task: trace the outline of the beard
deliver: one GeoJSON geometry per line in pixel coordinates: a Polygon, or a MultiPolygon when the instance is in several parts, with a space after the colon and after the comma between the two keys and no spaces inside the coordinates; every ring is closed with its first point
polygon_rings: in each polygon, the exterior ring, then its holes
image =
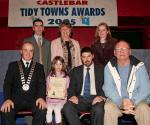
{"type": "Polygon", "coordinates": [[[88,67],[94,62],[91,61],[85,61],[83,64],[88,67]]]}

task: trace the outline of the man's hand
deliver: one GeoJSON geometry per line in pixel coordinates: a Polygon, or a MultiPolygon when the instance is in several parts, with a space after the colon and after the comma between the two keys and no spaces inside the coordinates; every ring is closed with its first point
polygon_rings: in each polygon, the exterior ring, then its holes
{"type": "Polygon", "coordinates": [[[134,110],[132,110],[128,109],[130,110],[122,110],[122,113],[127,114],[129,114],[136,115],[136,114],[134,110]]]}
{"type": "Polygon", "coordinates": [[[96,96],[93,100],[92,105],[94,105],[99,102],[103,101],[105,99],[101,96],[96,96]]]}
{"type": "Polygon", "coordinates": [[[134,106],[133,102],[129,99],[123,99],[122,102],[122,109],[125,110],[133,109],[134,107],[134,106]]]}
{"type": "Polygon", "coordinates": [[[42,109],[42,110],[46,108],[46,103],[44,99],[42,98],[38,98],[36,101],[36,106],[40,108],[38,109],[42,109]]]}
{"type": "Polygon", "coordinates": [[[13,104],[12,100],[9,99],[5,101],[1,107],[1,111],[4,112],[10,112],[11,108],[14,108],[14,102],[13,104]]]}
{"type": "Polygon", "coordinates": [[[75,104],[78,104],[78,98],[75,96],[73,96],[68,100],[75,104]]]}
{"type": "Polygon", "coordinates": [[[122,105],[123,113],[128,114],[136,115],[135,114],[134,107],[135,109],[135,107],[133,103],[130,99],[123,99],[122,101],[122,105]]]}

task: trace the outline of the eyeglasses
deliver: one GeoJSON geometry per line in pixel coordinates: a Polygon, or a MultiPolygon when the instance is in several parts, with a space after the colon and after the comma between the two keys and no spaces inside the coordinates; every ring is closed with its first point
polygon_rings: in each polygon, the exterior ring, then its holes
{"type": "Polygon", "coordinates": [[[115,51],[120,52],[125,52],[129,50],[129,48],[116,48],[115,51]]]}

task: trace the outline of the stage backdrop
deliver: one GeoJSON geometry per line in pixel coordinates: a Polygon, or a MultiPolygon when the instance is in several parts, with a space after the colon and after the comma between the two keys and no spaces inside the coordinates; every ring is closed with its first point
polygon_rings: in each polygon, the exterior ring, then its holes
{"type": "Polygon", "coordinates": [[[57,26],[65,19],[69,20],[72,25],[77,26],[97,26],[99,22],[104,22],[108,23],[109,26],[117,26],[117,1],[115,0],[65,0],[9,0],[9,7],[8,26],[11,27],[28,27],[32,26],[33,19],[40,18],[44,21],[45,26],[57,26]]]}

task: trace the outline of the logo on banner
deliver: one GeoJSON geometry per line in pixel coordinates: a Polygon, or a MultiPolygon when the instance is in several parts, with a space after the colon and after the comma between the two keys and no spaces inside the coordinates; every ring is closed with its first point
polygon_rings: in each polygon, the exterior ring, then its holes
{"type": "Polygon", "coordinates": [[[89,26],[90,25],[90,21],[89,17],[81,17],[82,24],[88,25],[89,26]]]}

